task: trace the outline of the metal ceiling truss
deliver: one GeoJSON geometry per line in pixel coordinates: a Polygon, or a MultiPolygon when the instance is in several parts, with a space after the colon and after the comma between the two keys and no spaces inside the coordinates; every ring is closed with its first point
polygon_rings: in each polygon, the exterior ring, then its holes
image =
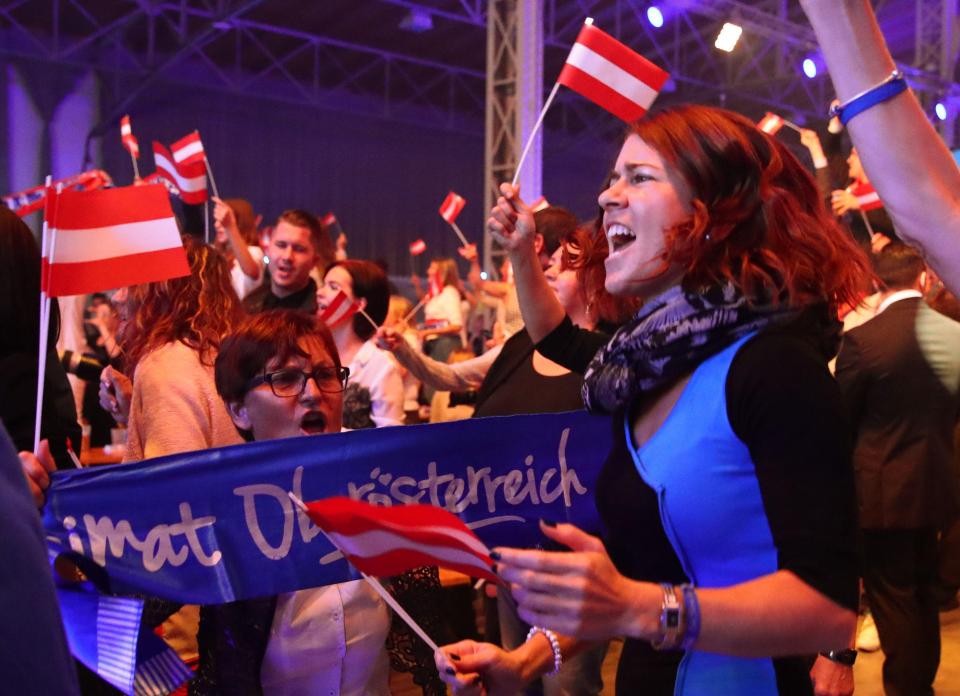
{"type": "MultiPolygon", "coordinates": [[[[254,7],[269,7],[269,0],[118,0],[109,4],[77,0],[0,0],[0,56],[24,57],[85,66],[136,78],[139,85],[158,79],[210,85],[235,92],[330,108],[365,111],[400,120],[411,119],[453,129],[477,131],[484,111],[485,72],[458,63],[453,52],[434,59],[324,35],[255,19],[254,7]]],[[[542,0],[547,89],[586,16],[593,16],[598,25],[670,71],[672,79],[660,101],[692,101],[725,105],[746,112],[780,111],[799,120],[821,117],[832,92],[825,74],[810,81],[798,73],[801,60],[817,50],[815,38],[794,0],[680,0],[661,4],[668,16],[666,26],[654,30],[645,19],[648,3],[640,0],[542,0]],[[711,45],[722,22],[735,21],[745,28],[740,47],[727,56],[711,45]]],[[[957,7],[955,0],[914,0],[915,38],[912,65],[901,65],[915,90],[923,97],[957,99],[960,89],[954,82],[957,7]]],[[[376,0],[378,4],[394,6],[485,31],[489,0],[376,0]]],[[[608,117],[566,95],[559,99],[547,122],[554,128],[569,128],[572,135],[588,129],[611,130],[608,117]]],[[[909,0],[880,0],[874,4],[881,15],[902,12],[909,0]]],[[[436,41],[436,36],[426,33],[423,40],[436,41]]],[[[482,50],[479,39],[470,50],[482,50]]]]}

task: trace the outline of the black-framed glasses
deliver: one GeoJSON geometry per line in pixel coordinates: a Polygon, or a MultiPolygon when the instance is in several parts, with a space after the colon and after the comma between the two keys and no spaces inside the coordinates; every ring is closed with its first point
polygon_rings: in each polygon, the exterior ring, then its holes
{"type": "Polygon", "coordinates": [[[326,393],[339,393],[344,391],[349,374],[349,369],[345,367],[336,368],[330,365],[317,365],[309,372],[291,368],[286,368],[263,374],[250,380],[247,386],[248,391],[264,383],[269,385],[274,395],[281,397],[298,397],[303,393],[308,379],[312,378],[321,392],[326,393]]]}

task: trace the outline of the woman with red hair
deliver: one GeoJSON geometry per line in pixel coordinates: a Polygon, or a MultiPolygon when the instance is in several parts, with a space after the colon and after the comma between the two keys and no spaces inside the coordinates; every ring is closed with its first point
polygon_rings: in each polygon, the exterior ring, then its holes
{"type": "Polygon", "coordinates": [[[488,644],[461,642],[437,653],[437,663],[456,693],[514,693],[526,680],[557,668],[565,657],[590,641],[626,636],[617,682],[617,693],[736,694],[812,693],[809,654],[844,660],[855,627],[858,596],[855,544],[856,520],[850,451],[839,394],[825,364],[836,347],[836,306],[854,299],[867,271],[863,254],[836,226],[805,169],[788,150],[739,115],[710,107],[680,106],[648,116],[630,128],[600,201],[607,240],[606,289],[645,300],[639,312],[605,344],[573,327],[549,292],[532,252],[533,219],[517,188],[504,185],[487,227],[511,253],[524,320],[538,348],[552,359],[585,370],[584,399],[590,411],[612,415],[614,443],[594,492],[605,531],[603,541],[568,524],[542,523],[544,534],[573,552],[495,549],[498,571],[509,585],[522,618],[534,626],[526,644],[508,654],[488,644]]]}

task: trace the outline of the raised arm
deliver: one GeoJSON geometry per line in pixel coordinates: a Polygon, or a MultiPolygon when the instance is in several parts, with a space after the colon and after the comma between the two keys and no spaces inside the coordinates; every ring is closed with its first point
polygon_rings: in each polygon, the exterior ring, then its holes
{"type": "Polygon", "coordinates": [[[500,187],[501,194],[487,221],[488,229],[510,255],[521,312],[526,328],[533,342],[537,343],[544,338],[563,321],[566,313],[546,281],[534,244],[536,232],[533,211],[520,199],[518,186],[503,183],[500,187]]]}
{"type": "Polygon", "coordinates": [[[478,388],[501,349],[499,346],[477,357],[454,364],[442,363],[427,356],[411,347],[401,334],[393,329],[381,327],[377,333],[377,342],[380,348],[390,351],[402,366],[421,382],[439,390],[460,392],[478,388]]]}
{"type": "MultiPolygon", "coordinates": [[[[954,293],[960,292],[960,172],[952,156],[929,122],[915,96],[908,90],[857,115],[846,126],[857,149],[870,181],[881,197],[901,236],[909,243],[919,248],[930,265],[954,293]]],[[[869,3],[865,0],[800,0],[817,36],[839,99],[842,104],[886,79],[895,67],[869,3]]]]}
{"type": "Polygon", "coordinates": [[[260,278],[261,271],[260,266],[250,253],[248,247],[241,234],[233,211],[225,202],[218,198],[213,198],[215,205],[214,210],[215,226],[226,234],[232,252],[244,274],[250,278],[255,280],[260,278]]]}

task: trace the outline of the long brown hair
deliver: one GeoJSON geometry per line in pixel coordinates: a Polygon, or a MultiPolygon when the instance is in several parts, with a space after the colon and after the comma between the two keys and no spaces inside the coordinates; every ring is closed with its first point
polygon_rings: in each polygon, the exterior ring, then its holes
{"type": "Polygon", "coordinates": [[[835,306],[846,303],[856,304],[865,279],[870,277],[869,265],[863,252],[839,226],[827,210],[812,177],[790,151],[743,116],[721,109],[690,104],[666,109],[634,123],[628,135],[636,135],[661,155],[669,173],[682,179],[691,195],[692,218],[666,232],[665,264],[682,267],[684,288],[693,289],[730,281],[751,300],[801,306],[825,300],[835,306]]]}
{"type": "Polygon", "coordinates": [[[183,241],[191,271],[189,276],[130,287],[126,300],[128,321],[122,326],[119,337],[124,353],[124,369],[132,375],[139,361],[150,352],[169,342],[179,341],[198,352],[202,363],[212,365],[223,337],[234,331],[245,313],[230,281],[229,268],[224,258],[212,248],[190,237],[184,237],[183,241]]]}

